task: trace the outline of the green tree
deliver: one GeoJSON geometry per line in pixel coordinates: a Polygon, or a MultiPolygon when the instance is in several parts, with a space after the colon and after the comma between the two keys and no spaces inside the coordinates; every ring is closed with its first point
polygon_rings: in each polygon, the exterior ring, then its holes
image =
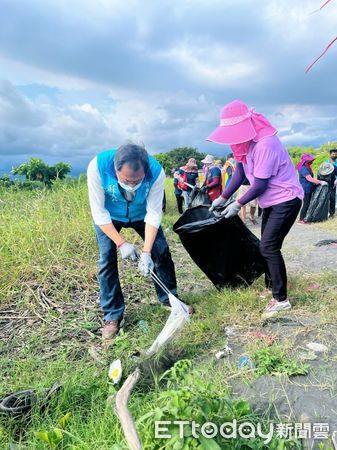
{"type": "Polygon", "coordinates": [[[199,168],[201,165],[201,160],[207,155],[199,151],[195,148],[191,147],[179,147],[165,153],[161,153],[154,155],[155,157],[160,163],[163,167],[166,174],[170,174],[173,167],[180,167],[186,164],[189,158],[195,158],[199,168]]]}
{"type": "Polygon", "coordinates": [[[288,148],[287,149],[289,154],[294,161],[297,160],[299,161],[301,157],[302,154],[305,153],[313,154],[317,152],[313,146],[307,147],[293,146],[288,148]]]}
{"type": "Polygon", "coordinates": [[[67,174],[71,171],[71,165],[67,163],[60,162],[52,166],[47,165],[42,159],[36,158],[31,158],[29,161],[13,168],[11,172],[15,175],[20,175],[25,176],[28,181],[38,181],[42,182],[47,185],[51,185],[52,181],[59,179],[64,179],[67,174]]]}
{"type": "Polygon", "coordinates": [[[47,177],[49,166],[42,161],[41,159],[37,158],[31,158],[28,162],[12,168],[12,173],[15,175],[21,175],[26,176],[26,179],[30,181],[45,181],[47,177]]]}
{"type": "Polygon", "coordinates": [[[4,176],[0,176],[0,187],[9,187],[14,183],[10,180],[10,176],[7,174],[2,175],[4,176]]]}
{"type": "Polygon", "coordinates": [[[161,153],[154,155],[154,156],[161,165],[163,168],[166,174],[169,175],[172,168],[176,166],[175,165],[174,161],[170,158],[169,153],[161,153]]]}
{"type": "Polygon", "coordinates": [[[329,151],[337,148],[337,142],[333,141],[322,145],[320,149],[320,152],[325,153],[328,160],[329,155],[329,151]]]}
{"type": "Polygon", "coordinates": [[[71,165],[67,163],[61,162],[60,162],[52,166],[50,166],[48,170],[48,176],[49,180],[61,179],[61,180],[65,178],[68,173],[70,173],[71,169],[71,165]]]}
{"type": "Polygon", "coordinates": [[[304,147],[294,146],[287,149],[294,164],[296,166],[300,160],[303,153],[308,153],[314,156],[315,160],[312,167],[315,174],[319,166],[325,161],[329,158],[329,150],[334,149],[332,148],[337,148],[337,142],[329,142],[322,145],[320,148],[316,149],[312,146],[308,147],[304,147]]]}

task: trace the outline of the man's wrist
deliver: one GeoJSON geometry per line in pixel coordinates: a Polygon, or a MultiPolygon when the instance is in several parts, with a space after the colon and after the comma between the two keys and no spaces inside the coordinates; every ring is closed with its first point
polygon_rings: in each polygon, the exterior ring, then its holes
{"type": "Polygon", "coordinates": [[[116,245],[118,249],[125,243],[126,243],[126,240],[122,239],[120,241],[116,242],[116,245]]]}
{"type": "Polygon", "coordinates": [[[144,253],[151,254],[151,250],[147,249],[148,248],[143,248],[142,252],[144,253]]]}

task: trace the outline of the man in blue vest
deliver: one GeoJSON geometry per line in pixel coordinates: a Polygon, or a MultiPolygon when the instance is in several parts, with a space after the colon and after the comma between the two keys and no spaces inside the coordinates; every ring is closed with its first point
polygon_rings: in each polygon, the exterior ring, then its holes
{"type": "MultiPolygon", "coordinates": [[[[161,166],[154,157],[148,155],[143,147],[133,144],[121,145],[117,150],[111,150],[98,154],[90,163],[88,167],[88,179],[89,199],[99,247],[99,269],[100,303],[104,313],[104,325],[102,333],[104,339],[111,339],[118,333],[125,309],[124,300],[118,276],[117,253],[117,248],[122,258],[137,261],[138,253],[134,245],[126,241],[120,233],[122,228],[132,228],[139,234],[144,241],[138,267],[141,273],[146,277],[153,270],[172,293],[176,295],[176,279],[174,266],[166,239],[161,228],[162,204],[164,192],[165,174],[161,166]]],[[[168,295],[156,285],[157,296],[162,304],[169,306],[168,295]]]]}

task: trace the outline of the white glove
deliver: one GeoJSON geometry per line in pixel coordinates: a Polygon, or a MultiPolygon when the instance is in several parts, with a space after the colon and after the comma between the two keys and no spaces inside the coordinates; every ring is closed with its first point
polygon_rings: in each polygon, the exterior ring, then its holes
{"type": "Polygon", "coordinates": [[[225,210],[220,214],[226,218],[229,218],[235,216],[240,212],[241,206],[238,202],[234,201],[225,208],[225,210]]]}
{"type": "Polygon", "coordinates": [[[154,267],[154,265],[153,261],[151,257],[151,254],[146,252],[142,252],[142,254],[141,254],[138,266],[139,271],[146,277],[150,275],[150,271],[153,271],[154,267]]]}
{"type": "Polygon", "coordinates": [[[132,261],[136,261],[138,258],[137,254],[137,250],[134,245],[131,244],[127,242],[124,242],[119,248],[121,255],[122,259],[131,259],[132,261]]]}
{"type": "Polygon", "coordinates": [[[335,185],[337,188],[337,179],[334,183],[334,187],[335,185]]]}
{"type": "Polygon", "coordinates": [[[209,209],[210,213],[211,212],[216,208],[224,206],[228,200],[224,199],[221,195],[213,201],[211,207],[209,209]]]}
{"type": "Polygon", "coordinates": [[[320,180],[320,184],[323,186],[328,186],[328,182],[322,180],[321,182],[320,180]]]}

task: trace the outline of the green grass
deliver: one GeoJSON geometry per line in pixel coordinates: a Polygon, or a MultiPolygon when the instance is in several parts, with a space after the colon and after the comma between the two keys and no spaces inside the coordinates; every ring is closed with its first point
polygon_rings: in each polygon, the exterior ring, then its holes
{"type": "MultiPolygon", "coordinates": [[[[126,448],[123,434],[113,411],[112,399],[117,389],[108,382],[107,371],[111,361],[120,357],[123,366],[124,378],[134,370],[136,363],[132,356],[134,352],[149,347],[167,319],[167,311],[158,305],[152,285],[139,275],[132,264],[125,264],[121,273],[121,280],[127,303],[125,328],[106,354],[102,351],[99,333],[101,312],[97,303],[98,287],[96,276],[97,248],[87,198],[87,189],[84,183],[69,185],[58,184],[53,190],[10,192],[2,189],[0,193],[0,309],[19,318],[13,321],[13,332],[6,328],[6,335],[0,344],[0,396],[16,390],[33,388],[41,393],[57,380],[63,382],[63,390],[51,403],[44,415],[38,409],[23,421],[0,415],[0,448],[7,448],[10,442],[15,443],[22,449],[47,449],[47,445],[35,433],[59,428],[59,420],[67,413],[71,413],[58,448],[71,449],[109,450],[126,448]],[[146,322],[149,331],[144,332],[139,326],[139,319],[146,322]],[[56,307],[45,306],[45,297],[56,307]],[[18,319],[26,315],[29,319],[18,319]]],[[[230,380],[241,375],[236,362],[216,361],[213,354],[227,343],[223,327],[237,325],[243,332],[262,325],[261,313],[266,303],[258,297],[263,287],[261,279],[247,289],[217,291],[185,253],[171,227],[178,218],[171,180],[167,180],[167,212],[163,218],[163,226],[175,261],[180,292],[185,300],[195,305],[197,311],[192,321],[183,331],[153,362],[143,365],[143,377],[131,397],[130,407],[134,417],[140,420],[138,426],[145,449],[160,449],[166,442],[153,440],[153,412],[171,414],[176,391],[187,398],[186,403],[177,404],[177,418],[186,417],[188,404],[192,405],[193,413],[201,414],[204,404],[208,405],[210,416],[219,421],[226,415],[233,418],[240,408],[231,396],[230,380]],[[179,378],[171,372],[166,378],[161,375],[176,362],[183,359],[190,361],[179,378]]],[[[332,274],[323,274],[314,278],[291,277],[290,295],[294,300],[294,314],[319,314],[328,322],[328,312],[337,306],[334,291],[330,289],[332,274]],[[312,280],[319,284],[321,289],[305,290],[312,280]]],[[[282,367],[290,368],[286,363],[292,360],[290,349],[276,346],[259,352],[265,356],[259,368],[271,373],[271,362],[278,356],[282,367]]],[[[206,448],[204,444],[187,438],[184,442],[172,441],[172,448],[206,448]]],[[[267,421],[267,417],[258,418],[244,402],[241,407],[246,419],[267,421]]],[[[276,441],[268,447],[256,439],[249,448],[281,448],[281,443],[276,441]]],[[[222,448],[246,448],[243,442],[219,442],[222,448]]],[[[297,448],[295,443],[283,442],[284,448],[297,448]]],[[[128,238],[138,243],[138,239],[129,231],[128,238]]]]}

